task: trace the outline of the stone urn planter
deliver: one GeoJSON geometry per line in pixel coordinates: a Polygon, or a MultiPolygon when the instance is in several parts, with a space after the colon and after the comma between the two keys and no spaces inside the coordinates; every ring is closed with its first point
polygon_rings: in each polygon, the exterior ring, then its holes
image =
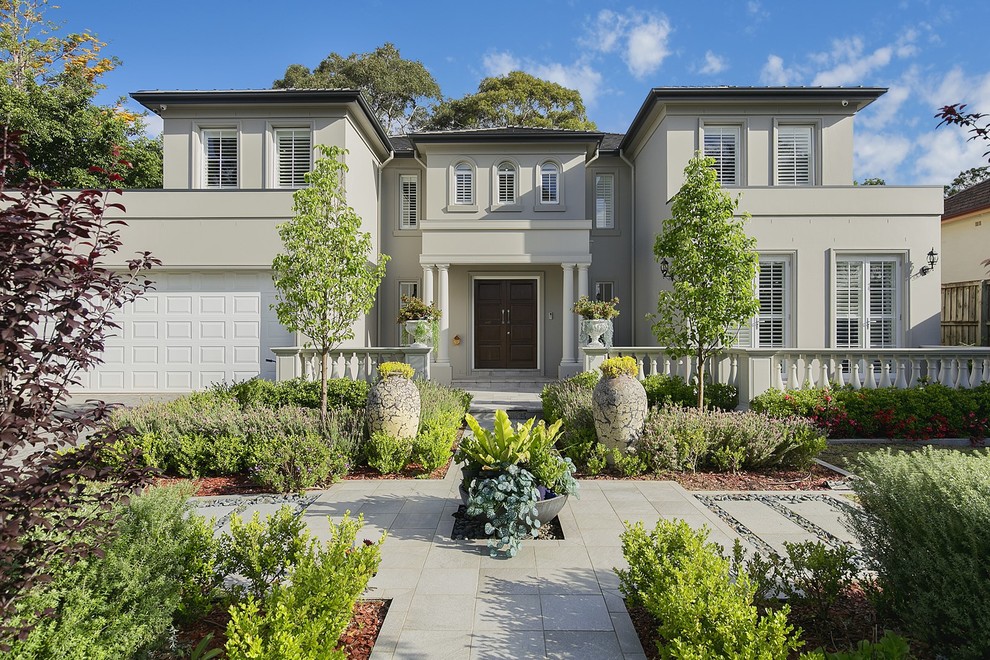
{"type": "Polygon", "coordinates": [[[581,342],[581,346],[585,346],[593,348],[612,348],[613,325],[611,320],[605,319],[586,319],[581,322],[581,330],[580,334],[581,342]]]}
{"type": "Polygon", "coordinates": [[[379,365],[380,380],[369,391],[366,407],[366,412],[370,433],[383,432],[395,438],[413,438],[417,435],[420,417],[421,403],[419,390],[411,378],[414,372],[413,368],[408,364],[396,362],[386,362],[379,365]]]}
{"type": "Polygon", "coordinates": [[[414,320],[405,321],[404,326],[407,333],[414,342],[410,346],[421,348],[430,346],[432,342],[431,331],[431,321],[426,319],[418,319],[414,320]]]}
{"type": "Polygon", "coordinates": [[[641,436],[648,409],[647,395],[643,386],[635,377],[638,372],[638,364],[634,357],[605,359],[600,368],[603,376],[593,390],[592,399],[592,410],[598,439],[608,450],[616,449],[623,452],[633,449],[641,436]]]}

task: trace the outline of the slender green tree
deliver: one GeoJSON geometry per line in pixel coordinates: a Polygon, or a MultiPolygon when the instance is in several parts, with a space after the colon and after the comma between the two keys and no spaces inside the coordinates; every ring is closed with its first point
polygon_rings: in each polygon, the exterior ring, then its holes
{"type": "Polygon", "coordinates": [[[660,291],[652,329],[660,344],[666,347],[673,357],[695,357],[699,409],[704,406],[705,360],[736,343],[736,329],[757,314],[760,306],[753,287],[758,269],[758,255],[755,251],[756,241],[745,233],[744,226],[749,217],[747,212],[736,218],[737,202],[721,189],[714,166],[715,160],[699,154],[689,161],[684,171],[686,180],[673,200],[671,218],[664,221],[662,231],[655,239],[654,251],[657,261],[668,260],[673,289],[660,291]]]}
{"type": "Polygon", "coordinates": [[[281,323],[290,331],[304,333],[321,355],[321,414],[325,421],[327,414],[328,353],[343,341],[354,338],[354,323],[374,305],[377,290],[385,274],[388,255],[380,254],[374,263],[371,233],[362,231],[362,219],[347,205],[344,178],[347,167],[342,160],[347,151],[335,146],[317,145],[320,153],[312,172],[306,175],[308,185],[293,194],[293,218],[277,228],[285,250],[274,258],[272,267],[277,300],[273,306],[281,323]]]}

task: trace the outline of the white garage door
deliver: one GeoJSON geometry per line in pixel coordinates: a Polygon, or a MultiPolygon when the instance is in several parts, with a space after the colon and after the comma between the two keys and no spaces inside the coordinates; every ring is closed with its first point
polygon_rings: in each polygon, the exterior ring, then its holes
{"type": "Polygon", "coordinates": [[[207,272],[160,272],[151,274],[157,288],[142,299],[125,307],[116,317],[121,327],[107,342],[103,364],[83,376],[81,389],[88,392],[146,392],[187,391],[206,388],[214,383],[244,380],[260,375],[273,380],[275,374],[272,347],[293,346],[293,337],[279,323],[270,306],[276,298],[269,271],[207,272]]]}

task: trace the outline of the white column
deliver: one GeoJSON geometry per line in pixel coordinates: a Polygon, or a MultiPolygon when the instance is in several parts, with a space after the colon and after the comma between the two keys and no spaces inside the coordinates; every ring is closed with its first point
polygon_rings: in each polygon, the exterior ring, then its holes
{"type": "Polygon", "coordinates": [[[423,268],[424,273],[422,299],[428,305],[433,302],[433,283],[434,265],[424,265],[423,268]]]}
{"type": "Polygon", "coordinates": [[[439,282],[438,289],[439,305],[441,312],[438,353],[438,362],[442,364],[449,363],[448,351],[449,341],[449,332],[450,314],[448,284],[448,272],[449,264],[436,264],[439,271],[439,282]]]}
{"type": "Polygon", "coordinates": [[[574,274],[575,264],[562,264],[563,274],[563,289],[562,302],[563,306],[562,331],[562,353],[561,368],[565,369],[565,364],[568,370],[572,370],[576,362],[575,353],[576,342],[575,321],[575,315],[572,310],[574,302],[574,274]]]}
{"type": "Polygon", "coordinates": [[[589,295],[589,281],[588,276],[589,264],[578,264],[578,297],[589,295]]]}

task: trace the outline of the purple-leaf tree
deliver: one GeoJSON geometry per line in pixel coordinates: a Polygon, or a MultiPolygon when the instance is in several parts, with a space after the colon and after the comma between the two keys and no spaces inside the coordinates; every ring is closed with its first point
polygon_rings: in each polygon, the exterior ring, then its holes
{"type": "MultiPolygon", "coordinates": [[[[99,551],[100,541],[111,532],[111,519],[90,512],[106,509],[146,483],[149,473],[130,467],[113,471],[100,465],[99,451],[115,434],[100,427],[109,410],[104,402],[89,401],[81,405],[69,405],[69,387],[79,383],[81,373],[99,364],[107,335],[118,327],[111,314],[147,291],[152,284],[143,275],[160,262],[145,251],[127,263],[126,269],[113,270],[100,263],[121,248],[119,229],[124,222],[107,218],[108,209],[124,209],[110,198],[122,194],[117,188],[66,193],[52,191],[51,183],[29,178],[11,187],[8,182],[23,175],[30,167],[20,142],[21,133],[0,126],[0,621],[10,621],[17,598],[46,579],[50,560],[71,561],[99,551]]],[[[0,642],[19,631],[0,622],[0,642]]],[[[121,175],[97,169],[115,187],[121,175]]]]}

